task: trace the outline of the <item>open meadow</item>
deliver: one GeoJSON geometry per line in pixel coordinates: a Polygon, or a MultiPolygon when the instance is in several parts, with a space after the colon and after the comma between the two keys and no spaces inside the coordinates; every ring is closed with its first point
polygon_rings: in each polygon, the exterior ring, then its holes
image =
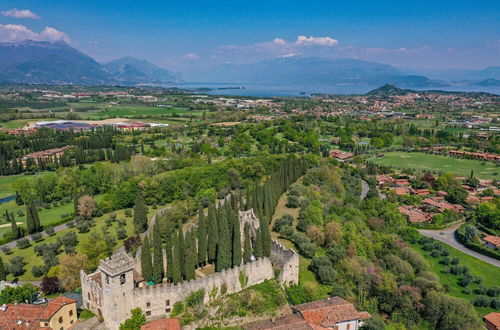
{"type": "Polygon", "coordinates": [[[425,171],[445,172],[450,172],[462,176],[469,176],[472,169],[476,177],[483,179],[500,179],[500,168],[491,162],[484,162],[479,160],[463,159],[417,152],[388,152],[382,157],[370,159],[370,161],[380,165],[397,167],[398,168],[408,168],[425,171]]]}

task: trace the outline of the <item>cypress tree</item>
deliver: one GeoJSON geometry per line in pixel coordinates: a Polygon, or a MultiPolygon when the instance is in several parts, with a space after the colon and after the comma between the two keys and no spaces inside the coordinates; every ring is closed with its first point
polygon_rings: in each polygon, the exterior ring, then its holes
{"type": "Polygon", "coordinates": [[[151,254],[149,238],[145,236],[142,247],[141,248],[141,267],[142,275],[146,282],[147,281],[151,281],[153,276],[153,271],[152,258],[151,254]]]}
{"type": "Polygon", "coordinates": [[[0,281],[5,281],[7,276],[8,272],[1,256],[0,257],[0,281]]]}
{"type": "Polygon", "coordinates": [[[172,279],[173,283],[177,283],[181,282],[182,278],[181,265],[181,256],[180,245],[179,241],[181,236],[182,236],[182,231],[180,231],[179,235],[173,235],[177,237],[175,237],[175,241],[173,249],[173,260],[172,275],[172,279]]]}
{"type": "Polygon", "coordinates": [[[262,248],[261,233],[260,228],[256,230],[256,235],[254,247],[254,253],[253,253],[256,258],[258,258],[262,257],[262,248]]]}
{"type": "Polygon", "coordinates": [[[220,271],[222,270],[231,268],[231,237],[228,229],[226,217],[224,212],[220,212],[218,226],[219,230],[219,234],[217,248],[216,271],[220,271]]]}
{"type": "Polygon", "coordinates": [[[20,234],[19,229],[16,222],[15,217],[13,213],[10,213],[10,216],[8,211],[6,211],[7,220],[10,220],[11,224],[12,236],[13,234],[14,239],[15,239],[19,238],[20,234]]]}
{"type": "Polygon", "coordinates": [[[33,216],[31,203],[30,203],[26,205],[27,223],[27,230],[29,234],[35,233],[36,231],[36,224],[33,216]]]}
{"type": "Polygon", "coordinates": [[[240,265],[242,260],[241,239],[240,225],[238,217],[233,217],[233,223],[232,244],[232,266],[238,266],[240,265]]]}
{"type": "Polygon", "coordinates": [[[167,269],[166,276],[170,282],[173,282],[173,277],[174,257],[173,250],[175,245],[171,236],[170,239],[167,245],[166,251],[167,259],[167,269]]]}
{"type": "Polygon", "coordinates": [[[153,231],[153,237],[154,255],[153,272],[155,283],[161,283],[163,280],[164,274],[163,251],[161,235],[161,232],[158,221],[154,226],[153,231]]]}
{"type": "Polygon", "coordinates": [[[195,278],[195,268],[196,260],[195,251],[193,245],[193,240],[194,236],[192,232],[190,231],[186,233],[185,241],[187,244],[186,243],[184,262],[183,266],[184,270],[184,274],[185,278],[187,281],[192,280],[195,278]]]}
{"type": "Polygon", "coordinates": [[[265,218],[261,218],[260,223],[260,233],[262,254],[261,256],[269,257],[271,253],[271,235],[268,224],[267,220],[265,218]]]}
{"type": "Polygon", "coordinates": [[[206,262],[207,256],[207,227],[206,225],[204,211],[202,206],[200,206],[199,210],[198,233],[198,264],[202,265],[206,262]]]}
{"type": "Polygon", "coordinates": [[[38,232],[42,230],[42,229],[38,212],[38,210],[35,204],[33,202],[32,207],[32,214],[35,226],[35,231],[38,232]]]}
{"type": "Polygon", "coordinates": [[[144,200],[140,192],[137,192],[134,208],[134,226],[136,233],[142,233],[146,230],[148,226],[147,219],[147,208],[144,202],[144,200]]]}
{"type": "Polygon", "coordinates": [[[208,209],[208,223],[207,221],[208,226],[207,230],[208,234],[208,247],[207,249],[209,262],[215,262],[216,258],[217,245],[218,241],[218,225],[215,208],[213,205],[210,205],[208,209]]]}
{"type": "Polygon", "coordinates": [[[243,259],[245,263],[247,263],[251,261],[252,249],[251,245],[250,228],[247,222],[244,227],[244,244],[243,259]]]}

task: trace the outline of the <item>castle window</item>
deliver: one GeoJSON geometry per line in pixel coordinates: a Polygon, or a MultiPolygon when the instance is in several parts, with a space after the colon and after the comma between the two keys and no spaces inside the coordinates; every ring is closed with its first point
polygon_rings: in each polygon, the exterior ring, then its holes
{"type": "Polygon", "coordinates": [[[88,297],[89,301],[91,298],[90,297],[90,293],[88,291],[88,297]]]}
{"type": "Polygon", "coordinates": [[[170,306],[170,300],[166,300],[166,306],[170,306]]]}
{"type": "Polygon", "coordinates": [[[121,285],[125,283],[126,282],[126,278],[125,274],[121,274],[120,277],[120,283],[121,285]]]}
{"type": "Polygon", "coordinates": [[[109,284],[109,277],[107,274],[105,278],[106,284],[109,284]]]}
{"type": "Polygon", "coordinates": [[[151,315],[151,311],[146,311],[146,315],[149,316],[151,315]]]}
{"type": "Polygon", "coordinates": [[[49,325],[48,321],[47,323],[46,321],[44,324],[45,327],[48,327],[49,325]]]}
{"type": "Polygon", "coordinates": [[[172,309],[169,308],[165,309],[165,311],[166,313],[170,313],[171,310],[172,309]]]}
{"type": "Polygon", "coordinates": [[[72,316],[73,314],[73,310],[70,310],[69,312],[69,316],[72,316]]]}
{"type": "Polygon", "coordinates": [[[63,317],[61,317],[63,316],[59,317],[59,323],[62,323],[63,321],[63,317]]]}
{"type": "Polygon", "coordinates": [[[146,307],[150,307],[150,302],[148,301],[147,300],[146,307]]]}

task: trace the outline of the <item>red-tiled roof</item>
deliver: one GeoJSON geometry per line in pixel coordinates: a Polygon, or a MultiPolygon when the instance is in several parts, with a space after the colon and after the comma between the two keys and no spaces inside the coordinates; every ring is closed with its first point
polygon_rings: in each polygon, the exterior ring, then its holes
{"type": "MultiPolygon", "coordinates": [[[[336,323],[354,320],[360,320],[361,318],[360,314],[356,309],[353,304],[339,297],[333,297],[292,307],[292,309],[299,312],[309,324],[333,327],[336,323]]],[[[366,317],[367,313],[362,315],[366,317]]]]}
{"type": "Polygon", "coordinates": [[[155,321],[150,322],[142,326],[141,325],[141,330],[179,330],[181,329],[179,320],[174,318],[163,318],[155,321]]]}
{"type": "Polygon", "coordinates": [[[483,240],[498,247],[500,246],[500,237],[495,236],[491,235],[490,235],[483,237],[483,240]]]}
{"type": "Polygon", "coordinates": [[[484,320],[488,321],[490,323],[498,329],[500,329],[500,313],[498,312],[493,312],[491,313],[490,313],[485,316],[484,315],[484,320]]]}
{"type": "Polygon", "coordinates": [[[49,320],[60,308],[64,306],[72,303],[76,303],[76,300],[74,300],[64,296],[60,296],[50,301],[45,307],[44,311],[41,313],[40,318],[42,320],[49,320]]]}

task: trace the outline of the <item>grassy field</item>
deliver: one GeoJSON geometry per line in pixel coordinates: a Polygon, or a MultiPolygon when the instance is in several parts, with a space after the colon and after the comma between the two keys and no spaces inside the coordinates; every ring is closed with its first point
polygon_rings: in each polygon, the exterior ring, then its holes
{"type": "MultiPolygon", "coordinates": [[[[466,254],[449,246],[444,243],[444,247],[450,252],[450,258],[458,257],[460,261],[460,265],[467,266],[473,275],[481,276],[483,279],[481,285],[486,288],[494,286],[500,286],[500,281],[498,277],[500,270],[496,267],[466,254]]],[[[439,263],[440,258],[431,257],[429,252],[422,250],[421,245],[415,244],[411,247],[423,255],[430,265],[430,270],[439,276],[440,281],[442,285],[447,285],[450,289],[449,294],[453,296],[465,299],[471,301],[478,295],[473,292],[469,294],[463,292],[464,288],[458,285],[458,281],[461,276],[442,272],[446,269],[450,267],[439,263]]],[[[494,311],[492,308],[475,307],[478,314],[482,316],[494,311]]],[[[468,287],[474,290],[480,285],[471,283],[468,287]]]]}
{"type": "MultiPolygon", "coordinates": [[[[102,233],[102,228],[105,227],[105,219],[109,217],[109,213],[100,217],[95,218],[95,226],[88,232],[79,234],[76,228],[71,228],[65,229],[57,233],[53,236],[47,237],[42,241],[37,243],[33,243],[29,248],[23,249],[16,248],[12,250],[10,254],[6,256],[7,255],[1,254],[5,262],[16,256],[21,256],[25,258],[26,265],[24,269],[26,270],[24,274],[18,278],[22,279],[20,280],[29,281],[41,280],[32,275],[31,270],[33,266],[39,266],[43,265],[43,261],[42,257],[36,255],[33,248],[37,245],[47,243],[52,243],[56,242],[58,238],[70,231],[76,232],[78,240],[77,252],[82,252],[81,250],[80,243],[86,240],[95,232],[102,233]]],[[[125,210],[116,210],[117,219],[126,219],[126,224],[125,228],[128,236],[133,235],[134,234],[133,221],[133,217],[125,217],[125,210]]],[[[116,238],[116,230],[118,226],[116,220],[108,229],[109,233],[116,238]]],[[[123,245],[123,240],[117,240],[117,244],[114,248],[115,250],[123,245]]],[[[151,217],[156,210],[149,208],[148,216],[151,217]]],[[[8,280],[12,280],[13,279],[12,275],[9,275],[8,280]]],[[[66,253],[62,252],[58,257],[61,257],[66,253]]]]}
{"type": "MultiPolygon", "coordinates": [[[[24,177],[23,173],[18,175],[2,176],[0,176],[0,198],[2,198],[13,195],[15,194],[15,190],[13,189],[12,185],[18,178],[23,177],[24,177]]],[[[37,175],[42,175],[46,173],[47,172],[41,172],[36,174],[37,175]]]]}
{"type": "Polygon", "coordinates": [[[472,169],[476,177],[484,179],[500,179],[500,168],[495,166],[492,162],[484,162],[477,160],[462,159],[445,156],[428,154],[416,152],[409,153],[407,152],[388,152],[390,153],[385,153],[383,157],[370,159],[372,161],[377,164],[388,166],[393,166],[403,168],[409,168],[421,170],[427,170],[445,172],[451,172],[461,176],[469,176],[472,169]]]}
{"type": "Polygon", "coordinates": [[[79,111],[76,107],[76,111],[82,118],[89,119],[102,119],[108,117],[131,117],[141,115],[155,115],[170,116],[176,114],[183,115],[188,114],[197,116],[202,114],[202,111],[192,111],[186,108],[182,108],[176,107],[168,108],[140,105],[113,105],[112,107],[108,107],[105,103],[92,103],[85,106],[91,106],[97,109],[86,111],[79,111]]]}

